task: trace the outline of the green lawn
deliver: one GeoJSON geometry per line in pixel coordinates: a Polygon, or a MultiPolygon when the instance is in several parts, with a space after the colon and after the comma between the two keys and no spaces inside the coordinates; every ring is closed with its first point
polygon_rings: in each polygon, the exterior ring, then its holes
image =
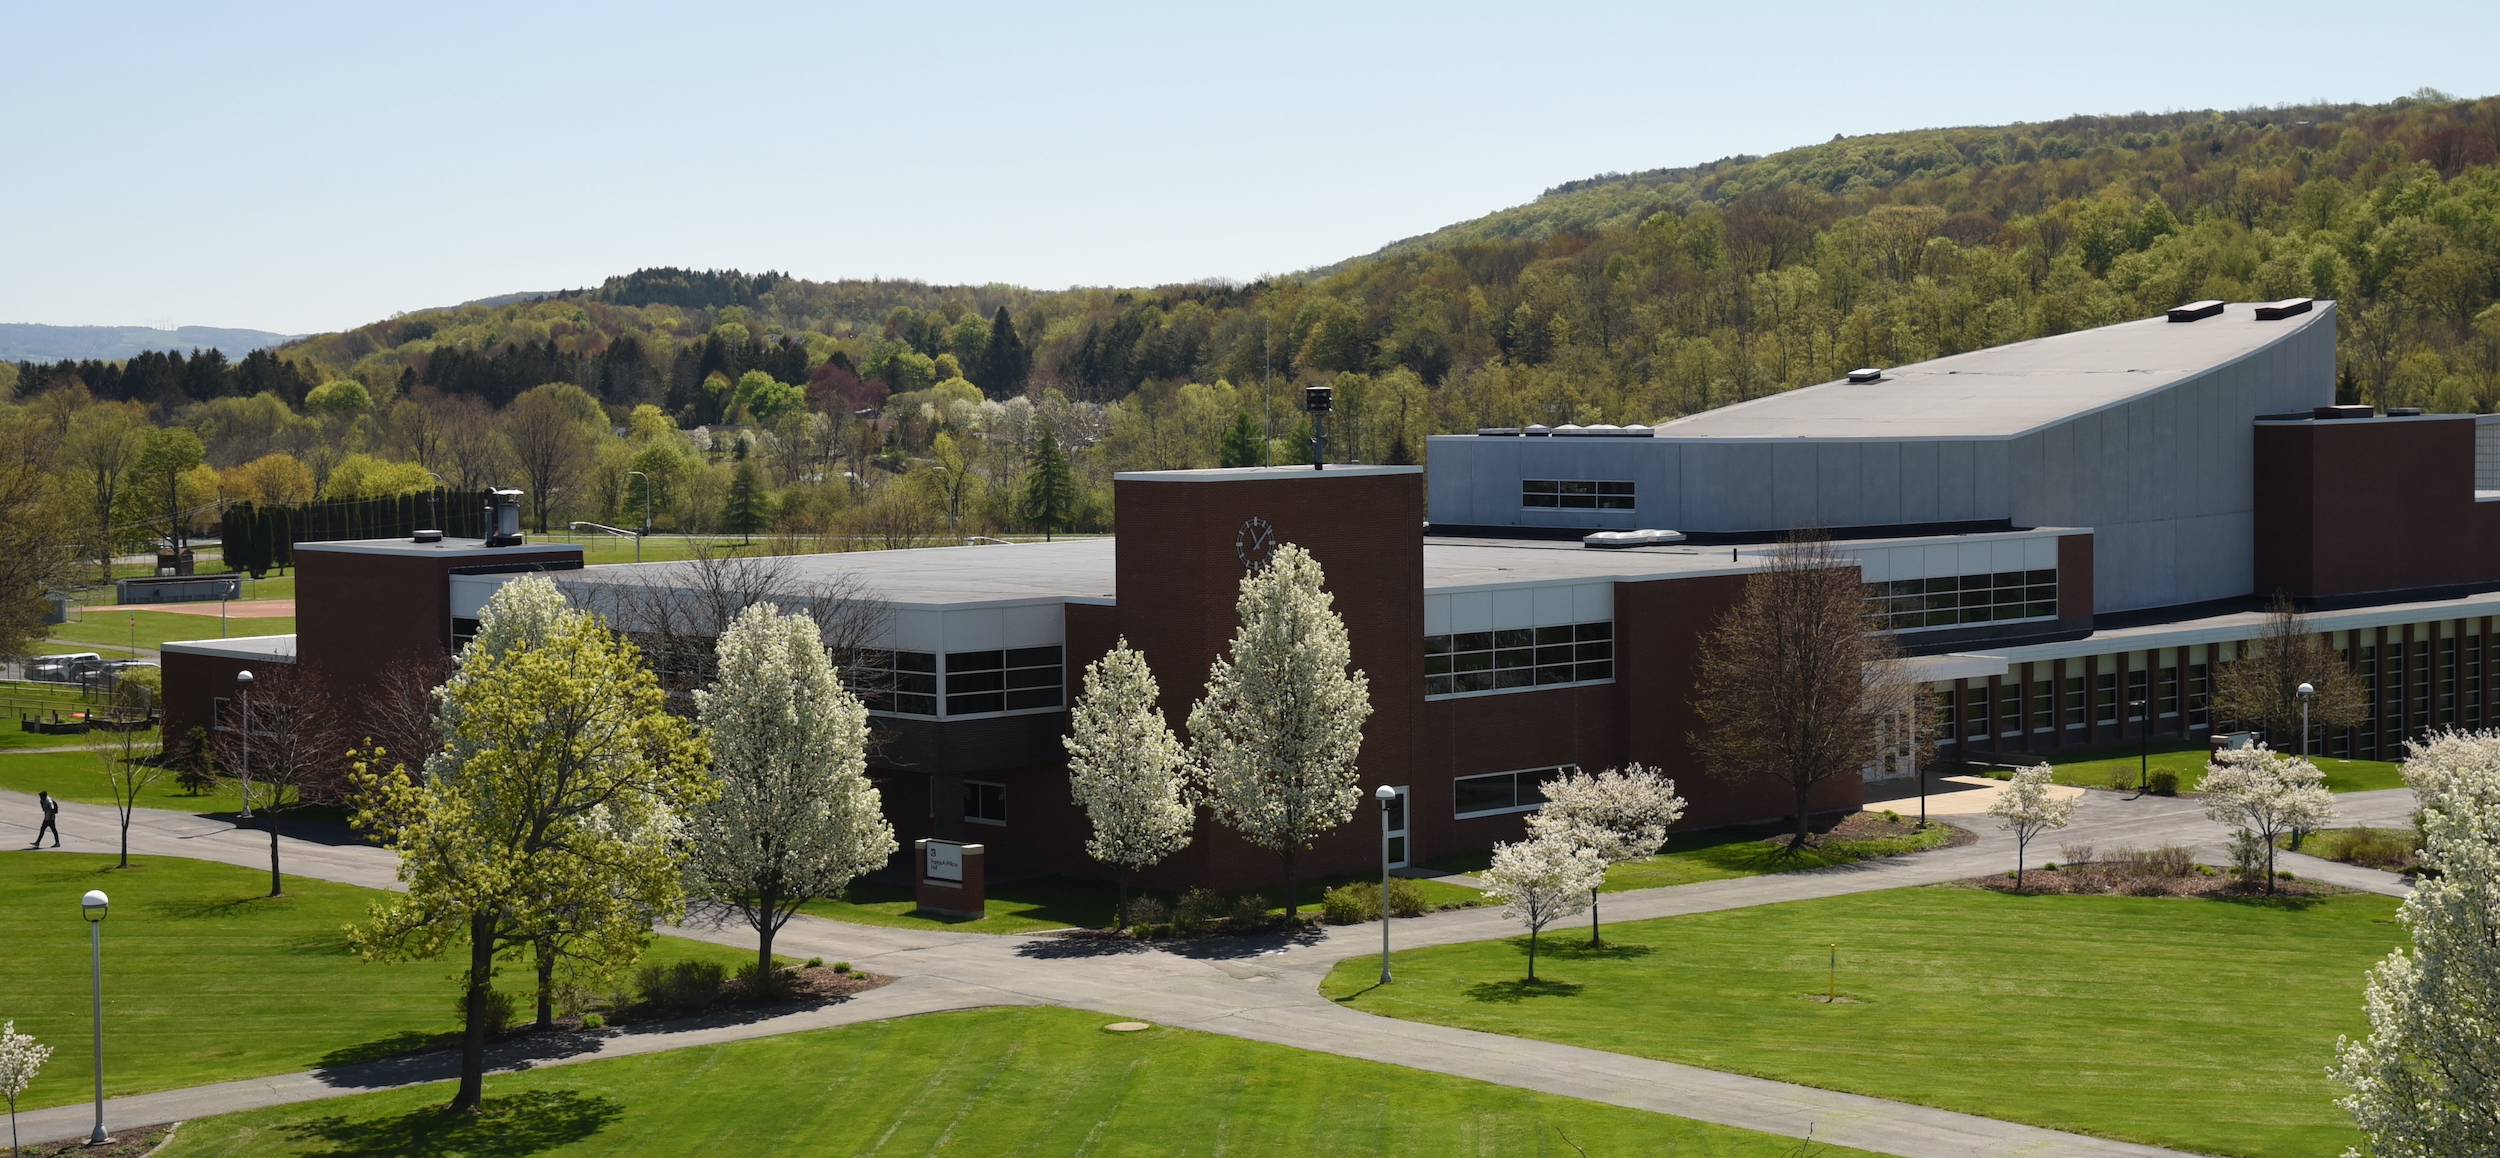
{"type": "MultiPolygon", "coordinates": [[[[2353,792],[2405,787],[2397,762],[2313,757],[2312,761],[2325,774],[2327,787],[2333,792],[2353,792]]],[[[2054,763],[2056,783],[2086,787],[2109,788],[2112,771],[2124,770],[2130,789],[2138,782],[2139,754],[2054,763]]],[[[2209,748],[2200,746],[2191,748],[2154,749],[2146,761],[2151,771],[2169,770],[2179,777],[2179,792],[2195,791],[2205,770],[2209,748]]]]}
{"type": "MultiPolygon", "coordinates": [[[[41,790],[65,801],[104,805],[115,803],[108,779],[96,757],[84,751],[27,753],[0,751],[0,788],[31,794],[41,790]]],[[[183,791],[169,770],[140,793],[139,806],[194,813],[235,812],[241,807],[239,784],[223,781],[215,791],[195,797],[183,791]]],[[[147,754],[155,752],[154,732],[134,734],[134,751],[147,754]]],[[[60,744],[77,744],[89,737],[75,736],[39,737],[60,744]]]]}
{"type": "MultiPolygon", "coordinates": [[[[77,905],[83,892],[100,887],[114,899],[105,930],[106,1094],[115,1096],[312,1068],[328,1057],[353,1058],[426,1043],[457,1029],[456,991],[448,961],[364,963],[346,952],[340,931],[365,916],[373,891],[290,876],[287,897],[266,898],[266,872],[185,859],[134,857],[132,869],[114,870],[112,856],[0,851],[0,1008],[0,1015],[58,1050],[26,1095],[25,1109],[74,1102],[91,1096],[88,934],[77,905]]],[[[706,956],[734,969],[753,954],[674,938],[657,938],[651,960],[706,956]]],[[[520,996],[532,986],[526,964],[508,970],[502,983],[520,996]]]]}
{"type": "MultiPolygon", "coordinates": [[[[1791,1139],[1263,1043],[1161,1027],[1127,1035],[1103,1032],[1109,1016],[1057,1008],[1014,1008],[938,1014],[491,1077],[486,1113],[474,1119],[441,1114],[448,1087],[435,1085],[200,1120],[186,1124],[162,1158],[380,1158],[385,1155],[551,1156],[802,1155],[1569,1155],[1788,1156],[1800,1152],[1791,1139]]],[[[1816,1146],[1813,1153],[1839,1158],[1864,1152],[1816,1146]]]]}
{"type": "MultiPolygon", "coordinates": [[[[54,625],[44,647],[47,655],[91,651],[110,656],[128,654],[133,646],[135,618],[135,645],[139,650],[156,651],[168,640],[221,639],[221,622],[218,616],[168,612],[117,612],[89,611],[80,621],[54,625]]],[[[296,620],[291,617],[271,618],[227,618],[222,625],[223,635],[233,637],[293,634],[296,620]]]]}
{"type": "Polygon", "coordinates": [[[1578,929],[1546,934],[1535,986],[1522,983],[1526,938],[1399,952],[1392,986],[1375,987],[1379,962],[1363,957],[1342,963],[1323,986],[1327,995],[1367,1012],[1563,1042],[2135,1141],[2229,1155],[2331,1155],[2358,1141],[2325,1074],[2338,1034],[2364,1035],[2363,972],[2402,940],[2393,899],[2367,895],[2269,902],[2068,896],[2015,896],[1969,888],[1928,886],[1610,926],[1605,949],[1590,951],[1578,929]],[[1832,947],[1838,946],[1840,1005],[1823,1002],[1832,947]]]}
{"type": "MultiPolygon", "coordinates": [[[[1762,839],[1761,828],[1723,829],[1672,834],[1664,850],[1654,857],[1609,868],[1602,892],[1652,888],[1829,866],[1938,847],[1950,839],[1953,830],[1940,824],[1916,835],[1868,840],[1834,841],[1793,854],[1786,846],[1786,836],[1762,839]]],[[[1480,851],[1433,859],[1431,867],[1451,872],[1478,873],[1489,867],[1491,853],[1480,851]]]]}

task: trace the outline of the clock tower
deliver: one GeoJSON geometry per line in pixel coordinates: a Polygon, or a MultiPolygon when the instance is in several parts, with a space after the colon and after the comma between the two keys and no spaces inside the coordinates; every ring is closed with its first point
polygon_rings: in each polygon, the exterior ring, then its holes
{"type": "MultiPolygon", "coordinates": [[[[1348,629],[1353,666],[1368,678],[1372,710],[1358,762],[1364,786],[1410,783],[1407,763],[1422,693],[1424,480],[1420,467],[1332,465],[1327,468],[1249,468],[1116,474],[1117,630],[1147,657],[1161,688],[1164,714],[1176,732],[1184,732],[1189,708],[1203,692],[1209,665],[1226,651],[1238,622],[1235,607],[1242,576],[1264,566],[1279,546],[1290,543],[1309,550],[1324,570],[1326,587],[1348,629]]],[[[1196,861],[1215,888],[1265,884],[1280,872],[1274,856],[1211,826],[1202,826],[1199,838],[1174,861],[1196,861]]],[[[1333,843],[1348,841],[1376,860],[1376,834],[1356,824],[1321,841],[1307,864],[1326,864],[1333,843]]],[[[1069,657],[1071,677],[1088,658],[1069,657]]]]}

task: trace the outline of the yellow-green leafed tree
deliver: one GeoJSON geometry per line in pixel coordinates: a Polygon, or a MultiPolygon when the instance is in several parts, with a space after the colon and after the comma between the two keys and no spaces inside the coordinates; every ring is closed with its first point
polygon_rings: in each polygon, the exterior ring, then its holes
{"type": "Polygon", "coordinates": [[[553,964],[559,954],[604,973],[637,959],[654,920],[673,918],[682,908],[678,810],[712,794],[701,742],[684,721],[667,713],[659,683],[633,645],[567,603],[552,581],[530,576],[505,585],[482,612],[479,632],[443,689],[436,725],[442,744],[419,778],[369,752],[356,771],[355,822],[398,854],[405,893],[373,905],[368,923],[350,930],[351,942],[367,957],[432,957],[466,945],[466,1024],[455,1110],[474,1110],[480,1103],[495,959],[527,947],[538,965],[543,1016],[553,964]]]}

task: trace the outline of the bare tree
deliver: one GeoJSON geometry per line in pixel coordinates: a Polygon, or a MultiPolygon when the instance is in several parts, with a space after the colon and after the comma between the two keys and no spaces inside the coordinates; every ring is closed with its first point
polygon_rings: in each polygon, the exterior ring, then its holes
{"type": "Polygon", "coordinates": [[[497,429],[494,413],[483,400],[465,394],[444,397],[435,404],[441,429],[442,474],[461,491],[477,491],[495,484],[509,468],[510,448],[502,432],[497,429]]]}
{"type": "Polygon", "coordinates": [[[116,726],[113,739],[92,731],[85,747],[107,781],[119,819],[120,857],[117,867],[128,868],[128,832],[139,797],[167,771],[159,764],[140,758],[134,750],[133,730],[116,726]]]}
{"type": "Polygon", "coordinates": [[[220,767],[248,777],[246,808],[260,808],[270,836],[271,896],[281,895],[278,812],[294,804],[335,802],[341,800],[349,741],[343,722],[319,680],[294,664],[269,664],[257,671],[248,696],[231,701],[234,715],[230,724],[212,738],[212,746],[220,767]]]}
{"type": "MultiPolygon", "coordinates": [[[[2315,633],[2287,597],[2278,596],[2257,639],[2242,647],[2239,659],[2223,668],[2217,679],[2212,708],[2222,718],[2262,724],[2270,737],[2299,736],[2303,717],[2299,686],[2307,682],[2314,689],[2307,706],[2312,727],[2347,727],[2359,723],[2367,714],[2367,700],[2362,683],[2324,636],[2315,633]]],[[[2304,750],[2301,742],[2277,745],[2298,754],[2304,750]]]]}
{"type": "Polygon", "coordinates": [[[1748,580],[1742,597],[1704,640],[1694,706],[1705,724],[1694,745],[1719,775],[1778,783],[1793,792],[1795,828],[1791,848],[1808,843],[1812,794],[1824,782],[1855,775],[1888,755],[1917,761],[1925,743],[1927,703],[1887,637],[1877,633],[1858,568],[1818,532],[1799,532],[1776,548],[1766,569],[1748,580]]]}
{"type": "Polygon", "coordinates": [[[860,655],[883,639],[892,611],[855,570],[813,577],[803,572],[802,556],[759,554],[697,539],[688,561],[612,570],[598,583],[556,576],[575,604],[602,614],[641,647],[669,695],[672,711],[691,712],[690,692],[712,684],[717,674],[716,641],[746,607],[765,602],[815,622],[831,659],[854,692],[865,697],[883,689],[861,685],[860,655]]]}
{"type": "Polygon", "coordinates": [[[543,387],[522,394],[502,413],[503,429],[519,468],[527,480],[534,508],[536,532],[546,534],[552,505],[575,485],[591,458],[592,440],[579,415],[560,398],[543,387]]]}
{"type": "Polygon", "coordinates": [[[390,666],[383,674],[377,688],[364,700],[358,749],[380,748],[382,755],[371,757],[375,764],[404,761],[410,769],[423,769],[428,758],[440,748],[441,740],[435,724],[438,691],[454,669],[448,657],[432,657],[390,666]]]}

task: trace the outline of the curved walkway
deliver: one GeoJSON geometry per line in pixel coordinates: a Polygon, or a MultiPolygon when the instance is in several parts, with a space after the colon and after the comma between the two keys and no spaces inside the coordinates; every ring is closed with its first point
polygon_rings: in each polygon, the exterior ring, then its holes
{"type": "MultiPolygon", "coordinates": [[[[1338,962],[1378,950],[1377,924],[1152,946],[852,925],[800,916],[776,940],[781,952],[848,960],[899,981],[838,1004],[768,1017],[721,1017],[657,1027],[505,1044],[494,1055],[498,1068],[523,1068],[681,1048],[943,1010],[1014,1004],[1062,1005],[1774,1133],[1913,1158],[2148,1156],[2169,1151],[1878,1099],[1569,1046],[1379,1017],[1344,1008],[1319,996],[1319,983],[1338,962]]],[[[1965,847],[1832,868],[1605,895],[1601,915],[1611,923],[1934,883],[2003,870],[2013,859],[2011,838],[1980,825],[1980,840],[1965,847]]],[[[451,1057],[441,1054],[122,1098],[108,1102],[108,1122],[164,1121],[363,1092],[450,1076],[451,1057]]],[[[2221,854],[2224,834],[2190,801],[2092,792],[2059,841],[2109,847],[2185,844],[2207,861],[2221,854]]],[[[202,817],[144,813],[132,830],[132,852],[266,865],[266,836],[202,817]]],[[[392,879],[390,855],[369,847],[289,841],[288,863],[315,876],[378,888],[392,879]]],[[[1391,931],[1398,949],[1498,938],[1518,930],[1495,909],[1470,909],[1396,921],[1391,931]]],[[[2301,875],[2390,895],[2404,894],[2402,878],[2292,854],[2283,862],[2301,875]]],[[[64,805],[65,846],[110,852],[111,808],[64,805]]],[[[2339,796],[2350,824],[2398,821],[2413,808],[2409,791],[2339,796]]],[[[92,1108],[71,1105],[21,1115],[28,1138],[76,1137],[91,1119],[92,1108]]],[[[675,932],[746,949],[754,936],[741,924],[697,917],[675,932]]],[[[30,834],[31,798],[0,792],[0,843],[30,834]]]]}

